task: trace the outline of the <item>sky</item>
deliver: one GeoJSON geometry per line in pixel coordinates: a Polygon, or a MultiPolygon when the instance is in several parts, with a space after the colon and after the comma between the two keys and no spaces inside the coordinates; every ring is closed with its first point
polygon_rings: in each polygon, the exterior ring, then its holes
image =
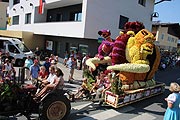
{"type": "MultiPolygon", "coordinates": [[[[153,18],[153,21],[160,21],[162,23],[180,23],[180,0],[172,0],[170,1],[165,1],[155,5],[154,10],[155,13],[156,11],[159,15],[159,17],[157,18],[153,18]]],[[[155,0],[158,1],[160,0],[155,0]]]]}

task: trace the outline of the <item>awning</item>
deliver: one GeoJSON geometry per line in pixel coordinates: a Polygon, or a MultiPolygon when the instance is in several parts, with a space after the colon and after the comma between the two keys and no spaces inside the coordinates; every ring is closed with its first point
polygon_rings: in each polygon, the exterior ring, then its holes
{"type": "Polygon", "coordinates": [[[22,38],[23,37],[22,32],[23,31],[16,31],[4,30],[0,30],[0,36],[11,37],[18,38],[22,38]]]}

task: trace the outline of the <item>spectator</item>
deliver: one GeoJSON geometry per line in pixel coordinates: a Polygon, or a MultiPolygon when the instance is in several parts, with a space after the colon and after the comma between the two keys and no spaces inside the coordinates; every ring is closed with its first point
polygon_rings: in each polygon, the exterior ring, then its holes
{"type": "Polygon", "coordinates": [[[3,64],[2,69],[4,75],[2,76],[6,77],[7,76],[15,78],[16,72],[14,68],[12,63],[10,63],[10,61],[7,57],[5,60],[5,63],[3,64]]]}
{"type": "Polygon", "coordinates": [[[176,83],[174,82],[170,84],[170,88],[169,89],[172,93],[166,98],[165,99],[167,102],[168,107],[167,108],[164,116],[164,120],[180,120],[180,92],[179,94],[180,90],[180,86],[176,83]]]}
{"type": "Polygon", "coordinates": [[[90,58],[89,57],[87,53],[83,58],[82,61],[83,71],[87,69],[86,60],[90,58]]]}
{"type": "Polygon", "coordinates": [[[30,72],[32,83],[35,84],[37,83],[38,75],[40,69],[39,66],[39,61],[36,59],[35,58],[33,65],[30,66],[30,72]]]}
{"type": "Polygon", "coordinates": [[[69,55],[67,51],[66,51],[64,55],[64,59],[63,63],[66,67],[66,63],[69,57],[69,55]]]}
{"type": "Polygon", "coordinates": [[[74,56],[75,60],[76,58],[74,51],[71,51],[71,52],[70,56],[74,56]]]}
{"type": "Polygon", "coordinates": [[[26,80],[30,80],[30,66],[33,65],[33,60],[32,62],[31,56],[28,56],[25,61],[24,67],[26,67],[25,72],[25,78],[26,80]]]}
{"type": "Polygon", "coordinates": [[[54,54],[51,54],[49,60],[50,64],[52,60],[55,60],[55,58],[54,54]]]}
{"type": "Polygon", "coordinates": [[[5,62],[6,57],[8,59],[10,63],[14,64],[15,60],[15,58],[11,56],[10,55],[8,51],[5,55],[4,57],[3,54],[1,59],[3,63],[4,62],[5,62]]]}
{"type": "Polygon", "coordinates": [[[78,51],[78,62],[80,63],[79,68],[80,71],[82,68],[82,61],[83,57],[82,53],[78,51]]]}
{"type": "Polygon", "coordinates": [[[51,63],[51,67],[52,65],[56,67],[57,64],[55,60],[52,60],[51,63]]]}
{"type": "Polygon", "coordinates": [[[75,60],[73,55],[72,54],[67,62],[67,65],[69,69],[69,78],[68,82],[71,83],[72,83],[73,79],[74,80],[73,76],[75,67],[75,60]]]}
{"type": "Polygon", "coordinates": [[[35,53],[35,56],[38,61],[40,61],[41,50],[40,52],[39,47],[36,47],[36,49],[34,53],[35,53]]]}
{"type": "Polygon", "coordinates": [[[43,66],[45,66],[46,70],[48,73],[49,75],[49,68],[51,65],[51,63],[49,61],[49,57],[45,57],[45,63],[44,61],[43,66]]]}
{"type": "Polygon", "coordinates": [[[58,63],[59,61],[59,57],[57,56],[55,56],[55,62],[58,63]]]}

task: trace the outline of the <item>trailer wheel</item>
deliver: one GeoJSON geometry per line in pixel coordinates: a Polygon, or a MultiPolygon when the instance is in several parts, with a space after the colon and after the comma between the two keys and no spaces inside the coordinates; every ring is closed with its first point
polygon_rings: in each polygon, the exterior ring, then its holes
{"type": "Polygon", "coordinates": [[[39,111],[40,113],[40,120],[66,120],[68,116],[70,113],[71,106],[70,105],[70,101],[64,96],[58,96],[60,97],[54,96],[50,96],[52,97],[48,97],[48,99],[46,99],[41,103],[39,111]]]}
{"type": "Polygon", "coordinates": [[[0,116],[0,120],[9,120],[9,118],[5,116],[0,116]]]}

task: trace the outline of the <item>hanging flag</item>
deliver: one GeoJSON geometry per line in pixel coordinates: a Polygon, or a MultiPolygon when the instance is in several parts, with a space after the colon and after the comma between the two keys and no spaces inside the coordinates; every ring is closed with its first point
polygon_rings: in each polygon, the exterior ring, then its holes
{"type": "Polygon", "coordinates": [[[39,6],[38,10],[39,14],[43,14],[44,10],[44,6],[45,0],[39,0],[39,6]]]}

